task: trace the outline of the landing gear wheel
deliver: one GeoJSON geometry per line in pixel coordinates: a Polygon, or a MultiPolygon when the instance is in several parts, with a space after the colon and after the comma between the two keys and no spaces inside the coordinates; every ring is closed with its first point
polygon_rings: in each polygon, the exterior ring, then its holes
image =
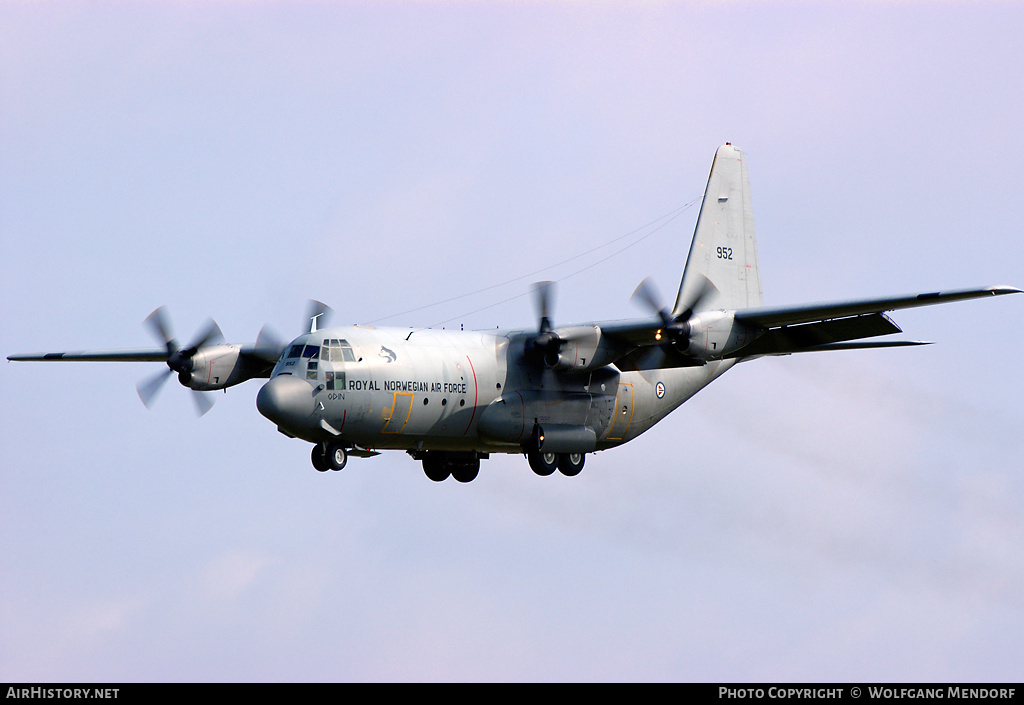
{"type": "Polygon", "coordinates": [[[528,451],[527,456],[530,466],[537,475],[544,476],[548,476],[555,472],[558,467],[558,455],[554,453],[546,453],[538,451],[528,451]]]}
{"type": "Polygon", "coordinates": [[[347,450],[340,444],[334,443],[327,446],[325,457],[325,461],[328,468],[334,471],[339,471],[343,469],[347,462],[347,450]]]}
{"type": "Polygon", "coordinates": [[[479,470],[479,459],[463,463],[453,464],[451,474],[454,479],[461,483],[467,483],[472,481],[477,477],[479,470]]]}
{"type": "Polygon", "coordinates": [[[327,462],[324,453],[323,445],[315,444],[311,451],[311,461],[314,468],[320,472],[324,472],[328,470],[327,462]]]}
{"type": "Polygon", "coordinates": [[[583,468],[585,461],[585,454],[579,453],[564,453],[559,455],[558,462],[558,468],[561,473],[566,476],[571,477],[578,475],[583,468]]]}
{"type": "Polygon", "coordinates": [[[448,464],[445,459],[433,456],[429,452],[422,458],[422,463],[425,474],[431,481],[438,482],[443,481],[449,477],[451,473],[448,464]]]}

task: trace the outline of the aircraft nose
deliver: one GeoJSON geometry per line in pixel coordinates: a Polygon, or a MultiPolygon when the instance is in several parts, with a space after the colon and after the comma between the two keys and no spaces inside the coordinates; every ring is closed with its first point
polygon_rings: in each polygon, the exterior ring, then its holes
{"type": "Polygon", "coordinates": [[[308,383],[291,375],[280,375],[273,378],[263,385],[257,396],[256,404],[260,413],[278,425],[285,428],[300,428],[308,424],[315,408],[312,389],[308,383]]]}

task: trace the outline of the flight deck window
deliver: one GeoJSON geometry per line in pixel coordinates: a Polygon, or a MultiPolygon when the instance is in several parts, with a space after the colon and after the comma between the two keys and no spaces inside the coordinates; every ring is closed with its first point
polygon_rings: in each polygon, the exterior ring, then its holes
{"type": "Polygon", "coordinates": [[[305,358],[318,359],[319,357],[320,345],[306,345],[302,355],[305,358]]]}
{"type": "Polygon", "coordinates": [[[324,361],[341,362],[355,362],[355,357],[352,349],[345,339],[330,339],[324,341],[324,345],[321,351],[321,357],[324,361]]]}
{"type": "Polygon", "coordinates": [[[302,353],[303,347],[302,345],[292,345],[289,349],[285,357],[288,358],[296,358],[301,357],[302,353]]]}

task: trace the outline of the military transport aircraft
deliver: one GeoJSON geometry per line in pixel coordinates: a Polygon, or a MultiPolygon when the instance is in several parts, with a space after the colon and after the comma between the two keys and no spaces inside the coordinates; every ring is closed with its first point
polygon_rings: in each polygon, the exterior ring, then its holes
{"type": "Polygon", "coordinates": [[[342,470],[350,456],[367,457],[386,449],[403,450],[419,461],[430,480],[470,482],[489,453],[524,453],[536,474],[578,475],[588,453],[614,448],[637,437],[741,360],[802,352],[919,345],[920,341],[864,341],[902,331],[884,312],[900,309],[1020,292],[1017,288],[998,286],[782,307],[763,307],[747,170],[741,150],[727,143],[716,152],[676,300],[671,309],[662,306],[651,282],[643,281],[633,296],[653,313],[644,319],[557,326],[550,320],[551,282],[536,285],[539,324],[533,329],[478,332],[320,325],[330,309],[319,303],[311,314],[310,330],[286,345],[263,333],[253,345],[224,344],[213,321],[186,348],[177,345],[162,308],[146,320],[163,345],[152,349],[11,355],[8,360],[150,361],[166,363],[167,369],[137,388],[147,406],[173,371],[181,384],[195,391],[200,414],[210,408],[203,392],[223,389],[253,378],[270,378],[257,393],[256,406],[283,434],[312,443],[311,460],[317,471],[342,470]]]}

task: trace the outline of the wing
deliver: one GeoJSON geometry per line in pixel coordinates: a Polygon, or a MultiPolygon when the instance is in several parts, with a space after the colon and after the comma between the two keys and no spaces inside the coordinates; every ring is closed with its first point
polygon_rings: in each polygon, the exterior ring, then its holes
{"type": "Polygon", "coordinates": [[[112,362],[150,362],[155,361],[166,362],[170,356],[166,347],[160,348],[124,350],[60,352],[20,354],[11,355],[6,358],[11,361],[89,361],[112,362]]]}
{"type": "Polygon", "coordinates": [[[739,324],[766,331],[755,340],[728,356],[741,358],[815,351],[907,346],[927,344],[920,341],[858,342],[862,339],[898,333],[902,331],[884,312],[1022,292],[1017,288],[1005,286],[994,286],[981,288],[921,293],[897,296],[783,307],[759,307],[735,311],[734,320],[739,324]]]}
{"type": "MultiPolygon", "coordinates": [[[[717,357],[746,359],[767,355],[780,355],[802,352],[910,346],[928,344],[923,341],[867,341],[863,339],[903,332],[885,313],[889,311],[1023,292],[1007,285],[980,288],[932,292],[896,296],[781,307],[757,307],[720,313],[719,321],[757,333],[750,342],[738,346],[717,357]]],[[[664,339],[664,322],[658,318],[597,323],[603,337],[615,351],[614,363],[629,357],[631,364],[642,368],[659,368],[701,365],[707,360],[682,352],[664,339]],[[651,353],[653,348],[659,348],[661,353],[651,353]]],[[[693,320],[706,316],[707,312],[699,312],[693,320]]]]}
{"type": "MultiPolygon", "coordinates": [[[[167,362],[170,356],[167,348],[80,351],[16,354],[6,357],[10,361],[75,361],[98,362],[167,362]]],[[[283,346],[274,342],[266,343],[257,343],[238,346],[239,358],[250,367],[252,377],[267,377],[283,351],[283,346]]]]}
{"type": "Polygon", "coordinates": [[[898,296],[784,307],[761,307],[737,310],[734,318],[739,322],[756,327],[769,328],[864,315],[986,297],[1023,292],[1019,289],[1007,286],[991,286],[982,288],[923,293],[898,296]]]}

